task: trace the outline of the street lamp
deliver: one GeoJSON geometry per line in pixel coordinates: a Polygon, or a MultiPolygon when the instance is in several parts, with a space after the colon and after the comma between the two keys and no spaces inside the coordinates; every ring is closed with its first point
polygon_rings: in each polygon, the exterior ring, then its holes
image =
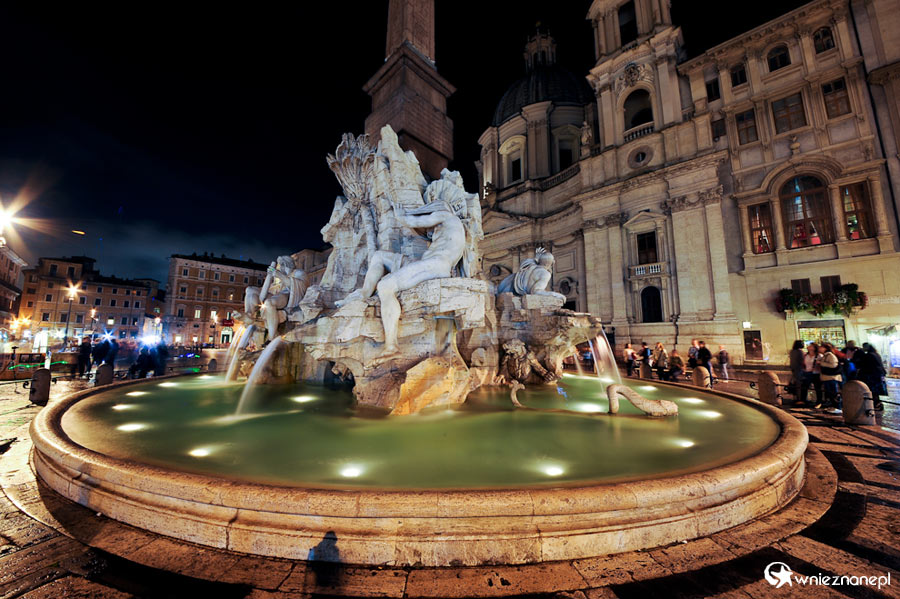
{"type": "Polygon", "coordinates": [[[69,322],[70,324],[72,305],[75,297],[76,297],[78,289],[74,285],[70,284],[67,290],[69,306],[67,315],[65,331],[63,339],[63,348],[65,348],[67,343],[68,338],[69,322]]]}

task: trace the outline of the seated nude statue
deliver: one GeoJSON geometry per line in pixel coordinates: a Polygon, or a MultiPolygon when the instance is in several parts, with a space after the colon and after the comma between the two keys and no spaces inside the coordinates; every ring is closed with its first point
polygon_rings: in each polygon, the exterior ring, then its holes
{"type": "Polygon", "coordinates": [[[535,257],[523,260],[517,272],[508,276],[499,283],[497,293],[511,292],[520,296],[528,294],[550,296],[556,297],[565,301],[564,295],[546,289],[551,279],[551,272],[554,262],[554,256],[543,248],[536,248],[535,257]]]}
{"type": "Polygon", "coordinates": [[[293,259],[289,256],[281,256],[269,266],[267,276],[261,288],[253,287],[247,287],[245,294],[245,311],[249,318],[254,318],[258,308],[266,322],[267,332],[267,337],[270,341],[276,337],[279,324],[287,319],[287,311],[296,307],[302,299],[307,287],[307,278],[304,271],[296,268],[293,259]]]}
{"type": "MultiPolygon", "coordinates": [[[[399,355],[398,330],[401,307],[397,296],[401,292],[428,280],[450,277],[466,248],[466,231],[461,219],[466,218],[467,204],[461,196],[452,206],[445,199],[436,199],[420,207],[405,212],[398,204],[393,203],[394,212],[399,222],[408,228],[430,229],[431,243],[419,261],[404,262],[409,259],[398,253],[381,250],[376,251],[370,259],[363,287],[350,294],[336,305],[341,306],[351,301],[369,298],[376,290],[381,303],[381,316],[385,334],[385,346],[381,360],[399,355]]],[[[433,200],[433,195],[426,193],[426,200],[433,200]]]]}

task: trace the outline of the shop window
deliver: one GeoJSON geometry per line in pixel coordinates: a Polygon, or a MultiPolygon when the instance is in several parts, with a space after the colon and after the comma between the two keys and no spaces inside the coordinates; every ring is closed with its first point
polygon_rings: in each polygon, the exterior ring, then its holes
{"type": "Polygon", "coordinates": [[[775,124],[776,133],[781,133],[795,129],[806,125],[806,122],[801,93],[800,92],[772,102],[772,107],[775,124]]]}
{"type": "Polygon", "coordinates": [[[792,179],[783,186],[780,195],[785,224],[785,235],[790,248],[799,248],[833,242],[832,218],[826,195],[827,191],[823,184],[817,178],[809,176],[800,176],[792,179]]]}
{"type": "Polygon", "coordinates": [[[643,289],[641,293],[642,321],[643,323],[663,322],[661,295],[660,290],[654,286],[650,286],[643,289]]]}
{"type": "Polygon", "coordinates": [[[753,205],[748,207],[749,224],[751,233],[752,253],[757,254],[768,253],[774,251],[771,211],[769,203],[753,205]]]}
{"type": "Polygon", "coordinates": [[[815,32],[813,36],[815,51],[818,54],[826,51],[835,47],[835,44],[832,31],[829,27],[823,27],[815,32]]]}
{"type": "Polygon", "coordinates": [[[739,144],[744,145],[758,140],[757,129],[755,119],[755,111],[752,109],[735,115],[736,127],[738,132],[739,144]]]}
{"type": "Polygon", "coordinates": [[[826,113],[829,119],[842,115],[850,113],[849,97],[844,78],[841,78],[834,81],[822,85],[822,90],[825,103],[826,113]]]}
{"type": "Polygon", "coordinates": [[[846,346],[846,336],[844,326],[844,321],[840,319],[824,320],[798,321],[798,337],[806,344],[816,342],[814,343],[828,342],[839,348],[846,346]]]}
{"type": "Polygon", "coordinates": [[[770,72],[774,72],[791,64],[789,52],[787,46],[783,45],[774,47],[768,54],[767,59],[768,67],[770,72]]]}
{"type": "Polygon", "coordinates": [[[868,191],[868,186],[866,182],[861,182],[850,185],[842,186],[840,190],[845,221],[849,240],[853,240],[873,237],[875,233],[872,226],[871,204],[868,191]]]}
{"type": "Polygon", "coordinates": [[[637,249],[638,251],[638,264],[649,264],[658,262],[657,241],[655,232],[636,234],[637,249]]]}

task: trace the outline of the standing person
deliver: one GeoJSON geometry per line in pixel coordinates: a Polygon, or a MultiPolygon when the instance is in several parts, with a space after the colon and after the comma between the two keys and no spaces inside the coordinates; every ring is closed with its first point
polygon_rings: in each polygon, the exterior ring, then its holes
{"type": "Polygon", "coordinates": [[[697,339],[691,339],[691,345],[688,351],[688,364],[693,370],[698,364],[698,360],[697,358],[699,350],[699,344],[697,339]]]}
{"type": "Polygon", "coordinates": [[[821,403],[822,390],[817,361],[819,350],[817,343],[811,343],[806,347],[807,351],[803,356],[803,368],[801,374],[800,395],[799,400],[803,401],[807,408],[821,403]],[[816,401],[810,405],[808,398],[808,392],[811,385],[815,388],[816,401]]]}
{"type": "Polygon", "coordinates": [[[163,341],[160,341],[156,347],[156,361],[154,373],[155,376],[162,376],[166,374],[167,364],[169,356],[169,351],[166,345],[163,341]]]}
{"type": "Polygon", "coordinates": [[[719,351],[717,357],[720,367],[722,375],[723,380],[728,381],[729,379],[728,367],[730,359],[727,351],[724,345],[719,345],[719,351]]]}
{"type": "Polygon", "coordinates": [[[839,386],[842,381],[841,371],[841,367],[838,356],[832,344],[824,342],[819,350],[820,354],[818,360],[824,397],[824,403],[817,404],[816,408],[823,407],[828,408],[830,412],[836,413],[840,413],[841,409],[839,394],[839,386]]]}
{"type": "Polygon", "coordinates": [[[868,343],[864,343],[861,349],[857,351],[854,357],[858,364],[858,379],[866,384],[870,391],[873,399],[874,406],[877,411],[882,411],[884,407],[878,396],[887,395],[887,391],[885,379],[886,372],[883,361],[875,348],[868,343]]]}
{"type": "Polygon", "coordinates": [[[623,358],[626,368],[626,376],[631,377],[633,374],[635,363],[636,352],[635,352],[630,343],[627,343],[623,351],[623,358]]]}
{"type": "Polygon", "coordinates": [[[789,362],[792,375],[790,384],[793,385],[793,392],[795,403],[801,400],[801,398],[805,401],[805,397],[801,396],[800,390],[802,379],[802,375],[804,368],[804,354],[803,350],[804,344],[802,340],[795,340],[789,355],[789,362]]]}
{"type": "Polygon", "coordinates": [[[141,349],[137,359],[132,368],[137,377],[142,379],[146,377],[149,372],[155,367],[154,361],[149,352],[147,347],[141,349]]]}
{"type": "Polygon", "coordinates": [[[684,369],[684,362],[677,350],[673,349],[673,350],[669,359],[670,368],[667,374],[666,380],[674,382],[677,382],[679,378],[683,375],[684,369]]]}
{"type": "Polygon", "coordinates": [[[84,337],[79,347],[78,362],[78,376],[83,377],[86,373],[89,374],[91,367],[92,346],[89,337],[84,337]]]}
{"type": "MultiPolygon", "coordinates": [[[[647,343],[642,341],[639,356],[639,377],[643,377],[644,364],[645,366],[646,364],[648,373],[651,372],[650,369],[652,362],[652,353],[647,343]]],[[[651,376],[649,373],[648,378],[651,376]]]]}
{"type": "Polygon", "coordinates": [[[656,370],[658,378],[661,380],[665,380],[666,376],[666,371],[668,367],[668,353],[662,342],[657,342],[653,355],[653,364],[656,370]]]}
{"type": "Polygon", "coordinates": [[[93,366],[98,366],[103,363],[104,360],[109,351],[109,342],[105,339],[97,344],[93,345],[92,356],[93,366]]]}
{"type": "Polygon", "coordinates": [[[115,339],[111,339],[109,343],[109,348],[107,354],[104,359],[104,364],[111,364],[114,372],[115,368],[115,363],[119,349],[119,344],[115,339]]]}
{"type": "Polygon", "coordinates": [[[706,346],[703,340],[698,341],[697,361],[697,365],[706,368],[710,377],[710,383],[712,385],[714,373],[711,363],[712,359],[712,355],[710,351],[706,346]]]}

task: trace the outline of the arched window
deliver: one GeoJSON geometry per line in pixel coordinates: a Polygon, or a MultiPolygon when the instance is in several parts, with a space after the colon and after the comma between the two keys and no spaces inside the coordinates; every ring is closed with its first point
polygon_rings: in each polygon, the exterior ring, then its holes
{"type": "Polygon", "coordinates": [[[813,36],[815,51],[818,54],[826,51],[835,47],[832,31],[829,27],[823,27],[815,32],[813,36]]]}
{"type": "Polygon", "coordinates": [[[661,295],[659,288],[652,286],[648,286],[641,291],[642,322],[646,323],[663,322],[661,295]]]}
{"type": "Polygon", "coordinates": [[[779,45],[768,52],[767,59],[769,71],[772,72],[787,66],[791,64],[789,52],[787,46],[783,45],[779,45]]]}
{"type": "Polygon", "coordinates": [[[631,93],[624,102],[624,115],[625,131],[629,130],[642,124],[653,122],[653,115],[652,106],[649,93],[646,90],[640,89],[631,93]]]}
{"type": "Polygon", "coordinates": [[[820,180],[812,176],[805,175],[793,178],[782,187],[779,196],[784,216],[785,236],[789,248],[799,248],[833,242],[833,232],[832,217],[827,196],[827,189],[820,180]]]}

